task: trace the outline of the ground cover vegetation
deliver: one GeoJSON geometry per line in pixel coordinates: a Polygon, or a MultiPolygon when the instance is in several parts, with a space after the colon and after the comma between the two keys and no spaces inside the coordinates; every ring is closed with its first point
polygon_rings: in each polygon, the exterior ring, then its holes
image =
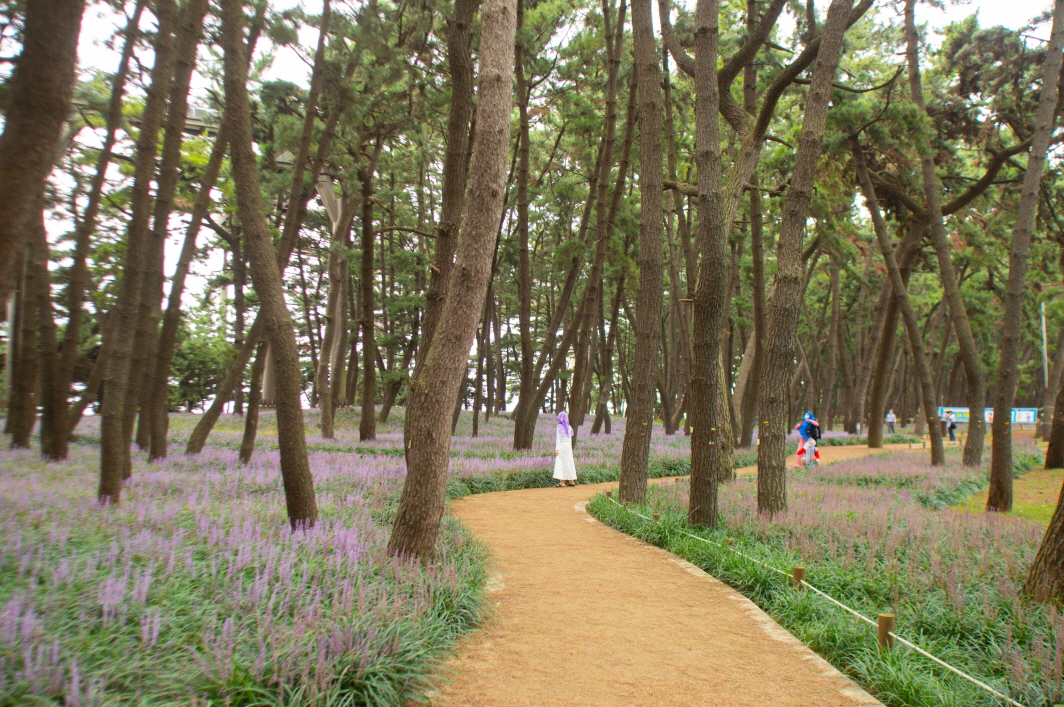
{"type": "MultiPolygon", "coordinates": [[[[171,464],[191,463],[208,477],[237,459],[237,477],[275,453],[289,535],[276,528],[279,510],[255,506],[256,532],[292,544],[361,520],[357,510],[337,521],[330,472],[318,472],[322,459],[346,453],[392,465],[400,488],[383,555],[438,568],[446,496],[545,482],[540,414],[568,411],[587,479],[618,478],[623,500],[642,504],[650,475],[690,471],[691,523],[713,528],[735,468],[758,464],[756,510],[764,523],[787,523],[792,426],[806,409],[817,413],[826,437],[882,447],[887,410],[928,443],[931,465],[950,467],[935,406],[966,405],[973,413],[960,461],[974,484],[985,460],[984,409],[994,407],[987,511],[1006,513],[1013,503],[1010,407],[1054,409],[1045,466],[1064,467],[1064,305],[1053,287],[1064,275],[1057,145],[1064,2],[1019,28],[983,27],[975,15],[937,31],[917,0],[811,2],[698,0],[693,9],[660,1],[656,28],[648,0],[591,3],[538,0],[335,2],[284,10],[266,0],[0,0],[0,295],[9,316],[4,345],[5,429],[14,449],[37,447],[43,460],[79,466],[54,498],[76,498],[99,514],[95,552],[103,554],[111,517],[130,518],[124,498],[171,464]],[[87,498],[86,448],[98,454],[94,507],[87,498]]],[[[1023,594],[1035,601],[1064,602],[1064,496],[1027,571],[1023,594]]],[[[55,466],[33,464],[26,484],[56,478],[55,466]]],[[[950,501],[958,488],[918,490],[933,505],[950,501]]]]}
{"type": "MultiPolygon", "coordinates": [[[[236,416],[223,416],[211,445],[197,456],[172,455],[154,466],[140,456],[124,502],[103,515],[91,504],[93,461],[99,449],[98,418],[85,419],[68,461],[48,464],[31,450],[5,450],[0,459],[0,524],[9,540],[0,560],[0,705],[53,704],[80,705],[397,705],[425,694],[442,652],[483,617],[482,586],[487,574],[486,553],[453,521],[446,521],[432,567],[396,559],[386,553],[387,531],[395,517],[404,471],[401,459],[403,414],[401,407],[373,441],[356,450],[358,417],[341,410],[334,440],[307,438],[320,508],[319,522],[308,532],[289,530],[284,520],[274,416],[265,414],[254,460],[244,465],[237,454],[244,421],[236,416]]],[[[541,416],[532,450],[512,451],[505,418],[483,425],[477,438],[468,437],[471,416],[462,416],[451,458],[448,496],[547,486],[553,457],[553,419],[541,416]]],[[[623,434],[623,424],[610,435],[596,435],[576,451],[582,482],[617,480],[616,458],[623,434]]],[[[658,476],[685,473],[689,439],[679,436],[663,440],[651,450],[651,465],[658,476]]],[[[187,439],[198,418],[181,414],[173,419],[171,442],[177,450],[187,439]]]]}
{"type": "MultiPolygon", "coordinates": [[[[1025,705],[1055,705],[1064,694],[1061,657],[1064,646],[1064,619],[1054,606],[1033,605],[1021,595],[1024,576],[1042,537],[1042,526],[1004,515],[961,513],[943,509],[950,499],[968,496],[972,483],[988,484],[988,468],[973,471],[952,451],[945,465],[933,466],[911,454],[866,458],[796,471],[791,479],[792,501],[786,518],[769,521],[756,512],[756,482],[742,477],[721,489],[722,526],[712,530],[696,529],[685,520],[690,496],[687,483],[652,486],[645,504],[623,507],[599,495],[588,508],[601,521],[686,558],[745,594],[794,634],[889,706],[996,705],[1002,701],[902,646],[885,653],[878,648],[874,626],[867,626],[810,592],[795,592],[789,580],[734,552],[788,572],[792,566],[805,566],[809,583],[874,620],[878,613],[895,613],[898,634],[1025,705]],[[680,531],[711,539],[717,546],[694,540],[680,531]]],[[[1017,450],[1016,474],[1037,463],[1032,450],[1017,450]]]]}

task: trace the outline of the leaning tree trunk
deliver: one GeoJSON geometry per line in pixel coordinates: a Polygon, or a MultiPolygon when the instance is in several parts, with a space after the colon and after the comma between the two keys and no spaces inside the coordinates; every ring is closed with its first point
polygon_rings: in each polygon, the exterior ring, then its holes
{"type": "Polygon", "coordinates": [[[245,464],[249,463],[252,457],[257,434],[259,415],[262,399],[262,387],[268,351],[268,345],[264,342],[259,344],[256,354],[256,358],[252,368],[250,387],[245,418],[245,425],[239,455],[240,461],[245,464]]]}
{"type": "Polygon", "coordinates": [[[453,11],[448,21],[447,60],[450,73],[452,98],[449,110],[442,180],[442,199],[439,223],[436,228],[436,248],[428,287],[425,293],[425,311],[417,367],[420,367],[430,347],[444,308],[456,245],[458,227],[462,217],[468,169],[470,123],[473,117],[473,101],[472,23],[478,0],[455,0],[453,11]]]}
{"type": "MultiPolygon", "coordinates": [[[[934,151],[929,137],[923,136],[921,154],[921,167],[931,238],[939,268],[939,275],[954,324],[968,383],[969,405],[969,432],[963,455],[963,463],[968,466],[978,466],[981,462],[985,431],[984,411],[986,400],[986,380],[957,277],[951,259],[949,240],[944,225],[940,183],[935,171],[934,151]]],[[[905,26],[910,92],[913,101],[921,111],[925,111],[918,60],[918,42],[914,14],[915,0],[905,0],[905,26]]]]}
{"type": "Polygon", "coordinates": [[[658,333],[663,299],[663,238],[662,169],[663,165],[661,72],[654,41],[650,0],[632,0],[632,17],[635,69],[637,73],[641,146],[640,188],[641,194],[641,219],[638,264],[640,275],[640,287],[636,301],[636,318],[634,324],[636,342],[632,371],[631,392],[626,413],[626,427],[622,448],[619,495],[623,502],[643,502],[647,487],[647,465],[654,413],[654,393],[659,343],[658,333]]]}
{"type": "Polygon", "coordinates": [[[181,301],[185,283],[196,249],[197,236],[203,221],[213,203],[211,193],[219,175],[228,144],[227,133],[223,128],[218,134],[202,175],[200,187],[185,234],[182,248],[172,277],[167,306],[162,319],[149,385],[152,389],[147,404],[151,434],[149,457],[152,461],[166,458],[168,449],[168,389],[173,357],[177,344],[177,337],[181,316],[181,301]]]}
{"type": "Polygon", "coordinates": [[[150,189],[155,176],[159,132],[164,118],[175,58],[173,31],[176,21],[176,3],[172,0],[160,0],[155,9],[160,24],[155,43],[155,64],[151,73],[151,81],[142,117],[134,162],[134,182],[131,190],[125,256],[122,275],[113,309],[108,318],[113,347],[105,363],[101,429],[99,499],[101,503],[119,503],[122,481],[131,475],[130,432],[126,410],[127,396],[133,374],[132,361],[139,303],[146,264],[152,199],[150,189]]]}
{"type": "Polygon", "coordinates": [[[1040,185],[1054,123],[1064,39],[1064,0],[1054,2],[1054,22],[1044,64],[1040,97],[1010,252],[1010,265],[1006,296],[1006,311],[1000,334],[999,365],[996,386],[992,439],[990,485],[986,510],[1006,512],[1012,508],[1012,434],[1010,422],[1018,376],[1018,356],[1022,338],[1021,330],[1029,246],[1038,204],[1040,185]]]}
{"type": "MultiPolygon", "coordinates": [[[[388,549],[390,555],[428,559],[433,553],[444,505],[449,459],[451,411],[457,401],[460,385],[466,373],[468,353],[482,311],[490,277],[493,249],[504,201],[511,104],[513,96],[513,52],[515,32],[515,0],[485,0],[482,12],[477,118],[470,166],[477,179],[470,182],[455,263],[439,319],[448,325],[437,328],[423,362],[410,384],[405,440],[407,473],[388,549]]],[[[452,100],[468,100],[468,96],[456,97],[452,100]]]]}
{"type": "Polygon", "coordinates": [[[155,190],[155,202],[152,211],[152,227],[149,234],[150,254],[137,312],[137,331],[132,360],[133,378],[126,404],[128,417],[140,412],[136,437],[137,447],[150,449],[154,414],[167,416],[165,388],[162,397],[156,396],[154,363],[161,343],[159,323],[162,317],[164,252],[169,231],[170,215],[181,175],[181,149],[188,110],[188,91],[196,64],[196,53],[203,27],[203,20],[210,3],[205,0],[193,0],[186,3],[179,22],[176,41],[176,68],[171,82],[161,160],[155,190]]]}
{"type": "Polygon", "coordinates": [[[1063,486],[1056,508],[1044,535],[1042,542],[1030,568],[1023,587],[1024,593],[1041,602],[1054,602],[1058,605],[1064,601],[1064,488],[1063,486]]]}
{"type": "Polygon", "coordinates": [[[932,466],[945,464],[945,457],[941,427],[935,423],[937,418],[932,377],[924,352],[922,334],[890,242],[886,224],[881,214],[871,179],[866,166],[862,149],[855,135],[851,140],[851,147],[861,188],[870,214],[881,253],[887,266],[892,288],[903,316],[916,371],[919,379],[922,404],[931,435],[931,462],[932,466]]]}
{"type": "MultiPolygon", "coordinates": [[[[61,438],[54,451],[58,458],[66,458],[69,453],[69,434],[79,423],[84,404],[75,410],[68,405],[67,401],[80,351],[85,294],[90,278],[87,260],[103,196],[103,190],[116,139],[116,134],[121,124],[123,100],[130,61],[140,36],[137,30],[146,0],[138,1],[124,31],[125,40],[117,69],[112,80],[103,143],[98,154],[85,208],[75,231],[73,261],[69,272],[65,296],[68,320],[64,330],[55,377],[45,384],[54,391],[44,395],[60,400],[64,411],[63,431],[56,434],[61,438]]],[[[97,383],[91,392],[86,390],[86,405],[89,395],[96,394],[97,383]]]]}
{"type": "Polygon", "coordinates": [[[301,405],[300,365],[293,324],[284,298],[284,288],[263,205],[258,176],[258,163],[252,144],[250,105],[247,88],[247,65],[242,31],[243,13],[241,0],[224,0],[223,5],[222,39],[225,50],[225,74],[226,118],[231,134],[233,171],[239,216],[243,226],[251,267],[251,276],[260,301],[260,314],[264,319],[267,338],[275,355],[277,370],[277,399],[276,403],[281,472],[289,520],[293,528],[312,527],[318,518],[315,494],[307,456],[301,405]]]}
{"type": "Polygon", "coordinates": [[[790,429],[784,396],[794,357],[795,341],[803,285],[802,242],[815,174],[825,128],[832,81],[837,65],[851,4],[850,0],[833,0],[829,8],[807,98],[804,118],[790,183],[782,209],[783,213],[777,255],[777,270],[773,297],[767,312],[767,340],[764,377],[759,402],[759,415],[762,421],[759,429],[757,505],[759,513],[773,516],[787,510],[785,470],[785,438],[790,429]]]}
{"type": "Polygon", "coordinates": [[[130,418],[140,412],[136,441],[140,449],[150,450],[154,414],[167,416],[165,396],[160,407],[153,408],[151,404],[160,402],[153,386],[155,379],[153,367],[161,341],[159,330],[163,294],[165,247],[169,231],[169,221],[181,173],[180,164],[182,153],[183,133],[188,111],[188,96],[204,19],[209,7],[208,0],[190,0],[183,9],[176,35],[175,74],[171,83],[164,137],[159,167],[147,258],[137,315],[137,329],[131,366],[133,373],[126,403],[126,417],[130,418]]]}
{"type": "Polygon", "coordinates": [[[26,3],[22,30],[23,49],[5,86],[4,130],[0,138],[0,302],[6,302],[13,285],[25,238],[24,226],[37,202],[37,197],[52,166],[68,114],[74,77],[84,0],[34,0],[26,3]]]}
{"type": "MultiPolygon", "coordinates": [[[[308,170],[306,163],[314,132],[315,108],[325,72],[324,52],[316,54],[307,103],[304,109],[306,115],[299,150],[296,157],[292,184],[285,213],[285,219],[276,253],[278,268],[283,272],[295,247],[300,227],[306,215],[306,205],[313,193],[313,188],[303,188],[302,175],[307,171],[318,175],[324,165],[340,118],[350,101],[348,93],[344,93],[338,103],[326,111],[326,124],[320,135],[316,152],[308,170]]],[[[225,404],[232,398],[235,388],[242,382],[244,371],[263,335],[263,323],[260,312],[253,322],[242,346],[231,361],[225,377],[216,390],[214,400],[198,421],[186,446],[186,455],[201,452],[210,432],[224,410],[225,404]]],[[[357,62],[349,61],[346,76],[349,80],[357,62]]],[[[248,40],[249,54],[254,50],[254,42],[248,40]]],[[[330,7],[327,0],[323,7],[330,7]]],[[[256,23],[262,18],[256,17],[256,23]]]]}

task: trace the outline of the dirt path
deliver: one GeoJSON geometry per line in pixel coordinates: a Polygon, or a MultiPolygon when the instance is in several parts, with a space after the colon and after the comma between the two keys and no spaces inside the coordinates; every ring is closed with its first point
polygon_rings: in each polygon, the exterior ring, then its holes
{"type": "MultiPolygon", "coordinates": [[[[844,707],[880,704],[776,624],[750,601],[690,564],[662,550],[625,536],[593,520],[584,509],[588,498],[616,483],[495,493],[467,497],[453,504],[452,511],[474,531],[493,554],[493,575],[487,588],[496,612],[482,629],[465,640],[444,669],[452,681],[432,696],[432,704],[453,707],[632,707],[711,706],[744,707],[844,707]]],[[[868,455],[869,449],[854,447],[826,447],[821,450],[825,462],[868,455]]]]}

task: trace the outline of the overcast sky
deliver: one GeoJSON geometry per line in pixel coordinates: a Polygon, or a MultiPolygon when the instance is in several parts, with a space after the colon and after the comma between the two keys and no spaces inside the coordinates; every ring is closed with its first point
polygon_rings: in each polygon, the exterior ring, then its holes
{"type": "MultiPolygon", "coordinates": [[[[1025,25],[1052,6],[1048,0],[973,0],[959,3],[954,0],[947,0],[948,8],[944,11],[931,7],[925,3],[918,4],[917,15],[919,23],[927,22],[933,27],[940,27],[978,11],[982,26],[1002,25],[1014,29],[1025,25]]],[[[117,54],[103,46],[102,42],[114,32],[116,20],[114,14],[103,5],[91,4],[84,17],[79,56],[83,68],[96,67],[112,72],[117,61],[117,54]]],[[[306,85],[310,69],[294,52],[282,51],[267,74],[269,78],[281,78],[306,85]]],[[[272,5],[278,10],[301,5],[311,13],[320,13],[321,0],[276,0],[272,5]]],[[[316,30],[308,27],[301,35],[307,47],[313,47],[316,40],[316,30]]],[[[1049,28],[1048,23],[1034,32],[1036,36],[1048,39],[1049,28]]],[[[817,3],[823,13],[827,0],[817,3]]],[[[695,0],[679,0],[692,6],[695,0]]],[[[889,8],[883,12],[895,12],[889,8]]],[[[657,3],[652,3],[655,12],[657,3]]]]}

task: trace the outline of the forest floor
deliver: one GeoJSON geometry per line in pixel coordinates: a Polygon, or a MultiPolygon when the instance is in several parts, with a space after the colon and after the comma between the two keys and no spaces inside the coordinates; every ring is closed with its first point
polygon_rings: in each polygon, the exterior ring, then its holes
{"type": "MultiPolygon", "coordinates": [[[[453,503],[451,512],[465,523],[488,548],[494,560],[488,590],[494,613],[482,629],[464,640],[442,670],[445,683],[431,696],[433,705],[455,707],[608,707],[714,705],[733,707],[836,707],[881,704],[783,629],[745,597],[691,565],[662,550],[629,537],[596,522],[585,510],[587,498],[618,485],[613,483],[471,495],[453,503]]],[[[820,448],[825,464],[884,451],[842,446],[820,448]]],[[[746,467],[737,473],[756,473],[756,467],[746,467]]]]}

